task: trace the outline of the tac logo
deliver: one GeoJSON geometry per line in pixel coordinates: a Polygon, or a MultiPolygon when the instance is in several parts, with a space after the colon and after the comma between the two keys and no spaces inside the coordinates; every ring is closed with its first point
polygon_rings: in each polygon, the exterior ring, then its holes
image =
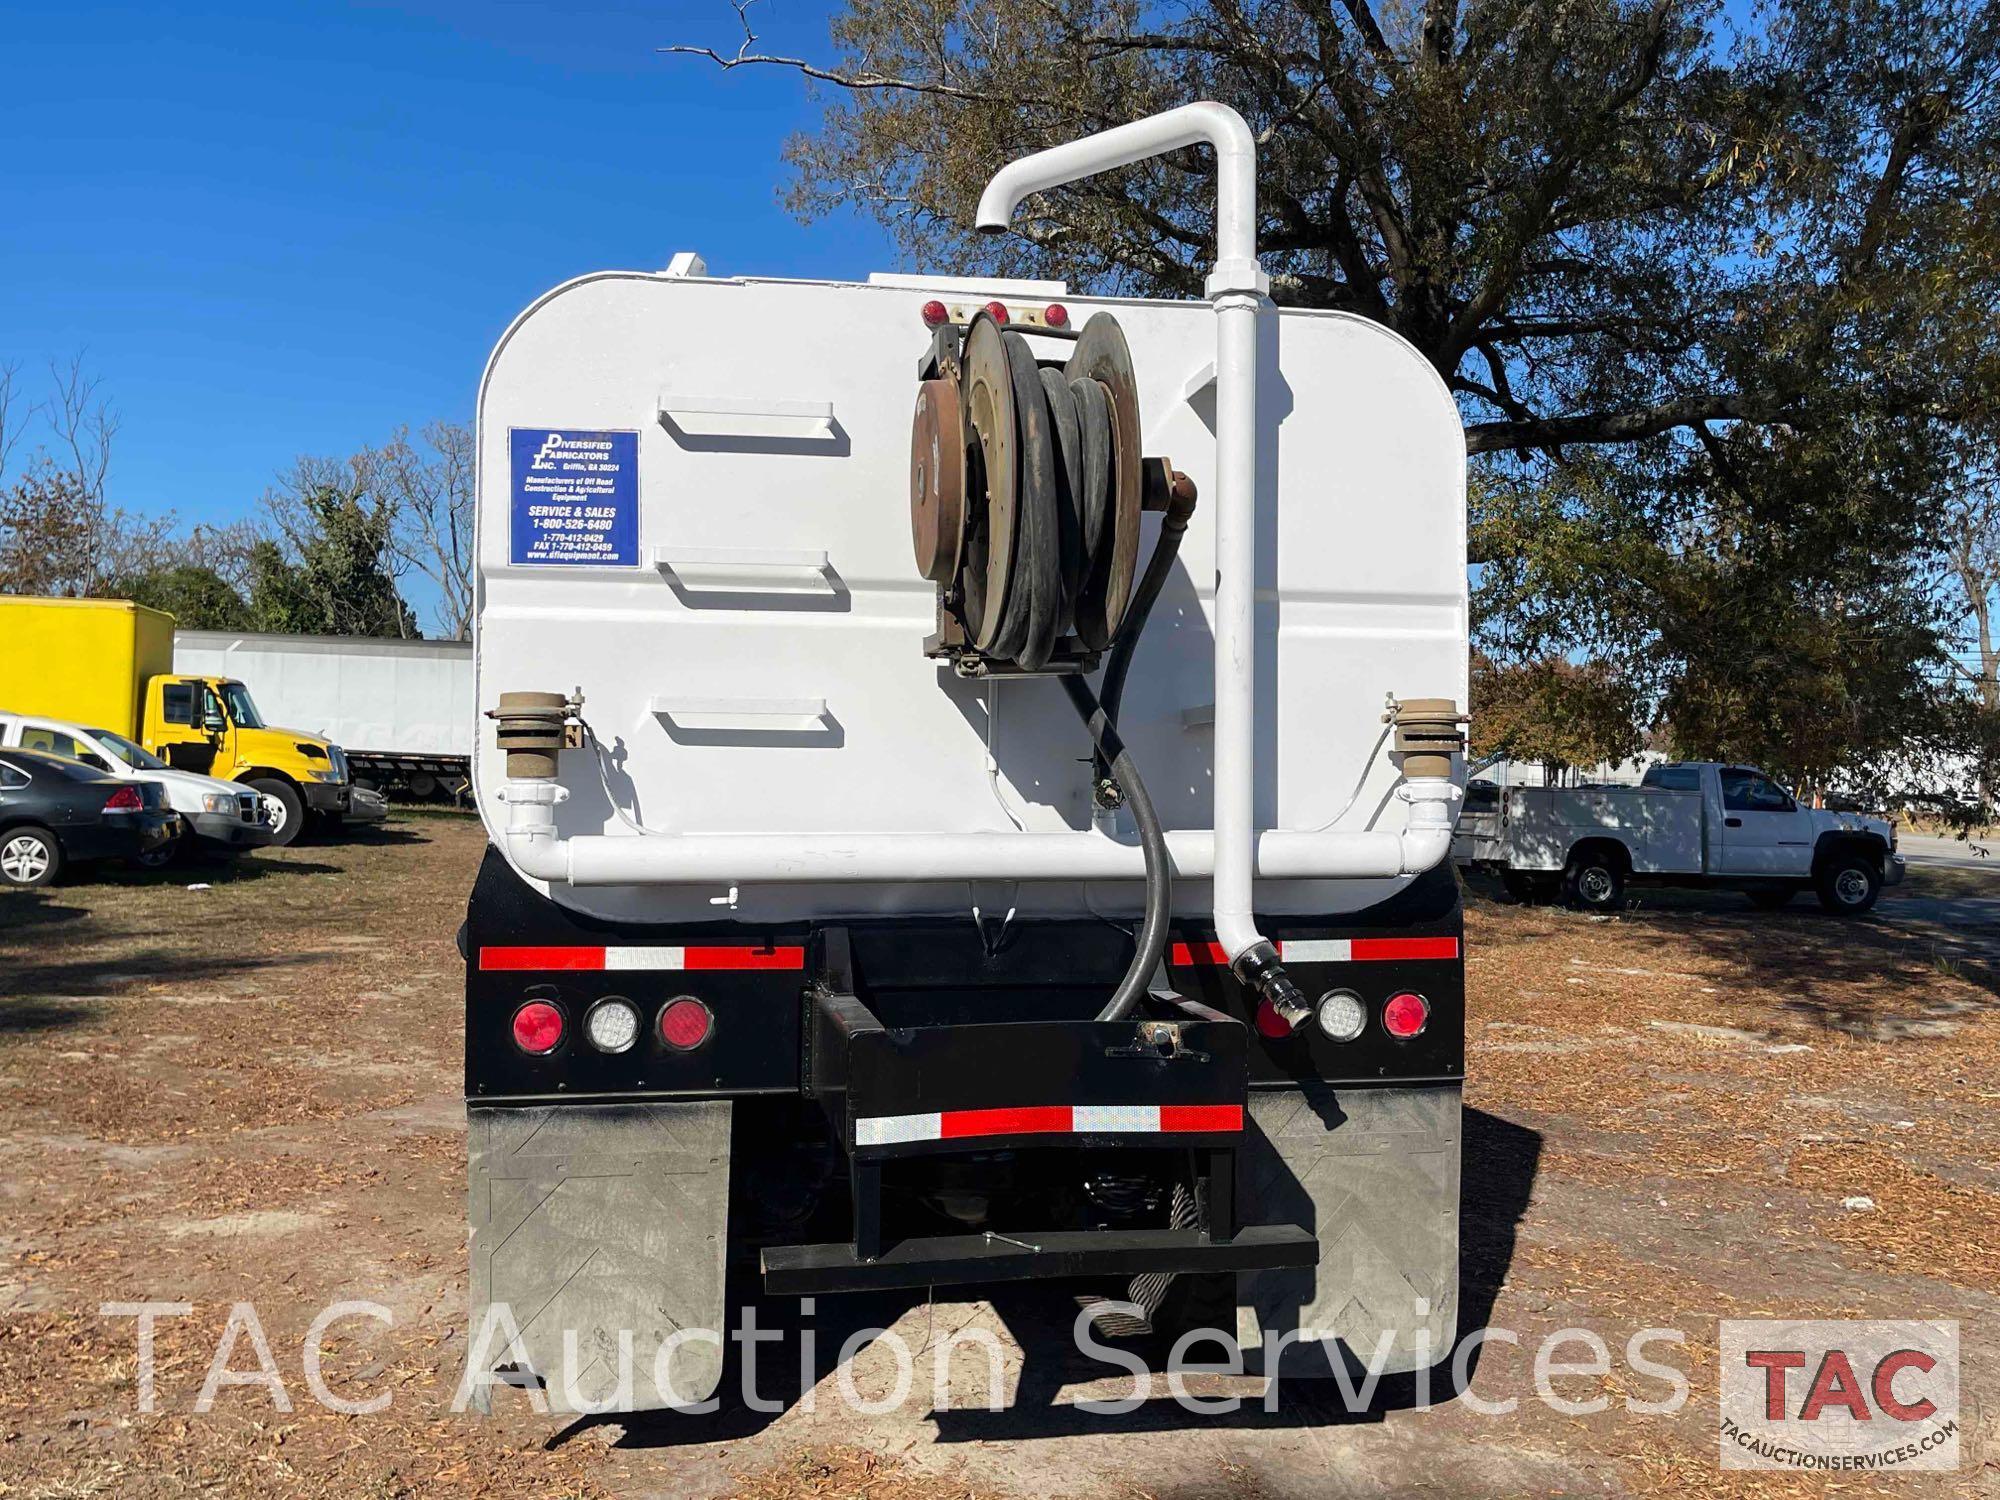
{"type": "Polygon", "coordinates": [[[1800,1469],[1818,1471],[1949,1470],[1958,1468],[1958,1324],[1950,1321],[1827,1320],[1723,1320],[1721,1326],[1720,1456],[1724,1469],[1800,1469]]]}

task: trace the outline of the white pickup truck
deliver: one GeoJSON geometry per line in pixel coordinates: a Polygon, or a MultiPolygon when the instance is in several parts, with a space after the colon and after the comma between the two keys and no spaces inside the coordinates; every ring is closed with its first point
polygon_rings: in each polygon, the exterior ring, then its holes
{"type": "Polygon", "coordinates": [[[1905,872],[1893,825],[1882,818],[1807,808],[1757,768],[1680,761],[1652,766],[1638,786],[1504,787],[1472,781],[1453,844],[1458,863],[1497,871],[1511,892],[1524,899],[1559,892],[1572,905],[1595,910],[1619,909],[1630,883],[1718,886],[1744,890],[1758,906],[1776,910],[1810,885],[1827,911],[1852,916],[1870,911],[1884,886],[1900,883],[1905,872]]]}

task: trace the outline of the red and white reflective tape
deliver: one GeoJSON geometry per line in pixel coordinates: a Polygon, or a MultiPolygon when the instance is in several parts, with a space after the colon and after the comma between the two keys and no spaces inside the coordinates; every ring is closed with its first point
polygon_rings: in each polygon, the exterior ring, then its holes
{"type": "Polygon", "coordinates": [[[1240,1132],[1243,1128],[1243,1106],[1233,1105],[1160,1105],[1036,1106],[945,1111],[920,1114],[857,1118],[854,1122],[856,1144],[863,1147],[982,1137],[1038,1134],[1170,1134],[1240,1132]]]}
{"type": "MultiPolygon", "coordinates": [[[[1282,960],[1293,963],[1358,962],[1458,959],[1461,947],[1456,937],[1410,937],[1278,941],[1273,944],[1282,960]]],[[[1170,948],[1169,963],[1176,966],[1228,966],[1229,958],[1221,943],[1176,943],[1170,948]]]]}
{"type": "Polygon", "coordinates": [[[774,946],[768,947],[711,945],[707,946],[482,946],[479,951],[478,968],[485,971],[699,971],[802,970],[806,964],[803,946],[774,946]]]}

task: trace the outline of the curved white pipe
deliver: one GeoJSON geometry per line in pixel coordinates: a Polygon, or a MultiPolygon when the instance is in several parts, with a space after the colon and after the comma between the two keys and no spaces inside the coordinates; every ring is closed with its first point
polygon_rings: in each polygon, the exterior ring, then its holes
{"type": "Polygon", "coordinates": [[[1020,158],[1004,166],[991,178],[976,208],[975,228],[988,233],[1001,233],[1025,196],[1166,152],[1200,144],[1210,145],[1217,153],[1217,261],[1205,289],[1211,298],[1229,290],[1263,294],[1270,286],[1257,261],[1255,140],[1246,122],[1232,107],[1203,100],[1020,158]]]}
{"type": "Polygon", "coordinates": [[[1206,142],[1217,154],[1217,261],[1205,287],[1216,309],[1216,526],[1213,870],[1215,929],[1232,962],[1263,939],[1255,927],[1253,885],[1258,866],[1254,822],[1255,732],[1254,628],[1257,371],[1259,316],[1268,283],[1256,260],[1256,143],[1244,119],[1225,104],[1203,101],[1030,155],[1001,168],[983,192],[974,222],[983,231],[1000,232],[1024,196],[1172,150],[1206,142]]]}
{"type": "MultiPolygon", "coordinates": [[[[744,834],[598,835],[558,838],[553,815],[562,790],[548,783],[512,782],[502,795],[509,807],[508,852],[519,869],[534,878],[578,886],[1007,880],[1058,881],[1141,878],[1143,852],[1095,831],[1048,833],[744,834]]],[[[1270,879],[1385,878],[1422,873],[1442,861],[1450,847],[1457,789],[1450,781],[1426,779],[1405,784],[1411,814],[1406,830],[1346,832],[1267,830],[1254,836],[1253,871],[1270,879]]],[[[1218,841],[1205,830],[1169,832],[1169,851],[1177,875],[1191,879],[1211,878],[1217,870],[1218,841]]]]}

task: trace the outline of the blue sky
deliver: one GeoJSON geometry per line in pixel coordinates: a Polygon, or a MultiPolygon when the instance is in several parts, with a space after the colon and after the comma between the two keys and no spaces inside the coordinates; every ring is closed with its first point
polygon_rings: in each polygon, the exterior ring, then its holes
{"type": "MultiPolygon", "coordinates": [[[[197,522],[241,515],[297,453],[342,454],[435,417],[469,419],[480,367],[500,330],[539,291],[588,269],[662,266],[675,249],[699,249],[717,272],[855,276],[896,263],[884,236],[869,222],[796,223],[777,203],[783,140],[815,116],[800,79],[779,70],[721,72],[703,60],[658,55],[658,45],[694,40],[732,51],[741,34],[725,0],[567,5],[530,0],[120,5],[70,2],[11,10],[0,104],[0,359],[19,362],[31,396],[39,395],[46,361],[83,351],[123,417],[110,478],[115,503],[197,522]]],[[[824,55],[827,7],[816,0],[769,0],[756,11],[765,47],[824,55]]]]}

